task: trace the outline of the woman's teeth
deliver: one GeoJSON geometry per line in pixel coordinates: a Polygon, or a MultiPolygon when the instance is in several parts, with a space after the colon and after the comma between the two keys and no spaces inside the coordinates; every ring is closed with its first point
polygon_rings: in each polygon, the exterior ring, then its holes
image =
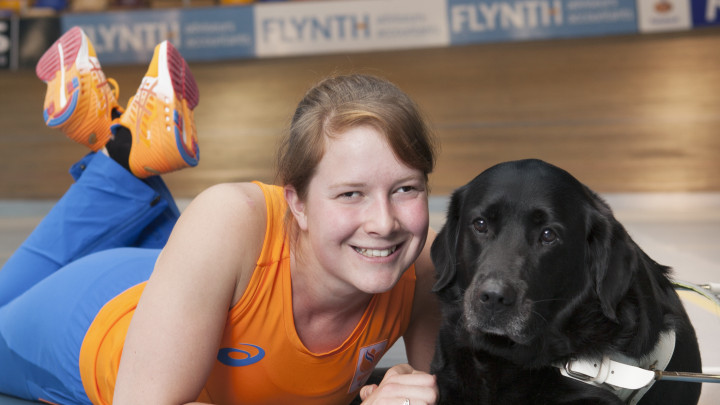
{"type": "Polygon", "coordinates": [[[365,256],[370,257],[384,257],[388,256],[394,252],[397,248],[397,246],[391,247],[393,248],[380,250],[374,249],[367,249],[359,248],[355,247],[354,249],[359,253],[365,256]]]}

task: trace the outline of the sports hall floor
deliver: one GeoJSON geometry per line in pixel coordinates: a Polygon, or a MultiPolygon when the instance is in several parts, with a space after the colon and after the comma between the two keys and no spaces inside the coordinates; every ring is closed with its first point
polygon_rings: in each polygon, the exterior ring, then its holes
{"type": "MultiPolygon", "coordinates": [[[[199,167],[169,175],[165,178],[183,207],[196,193],[214,183],[257,179],[272,182],[273,151],[293,109],[306,88],[330,73],[362,72],[380,75],[391,79],[417,100],[435,127],[442,148],[436,172],[432,177],[431,213],[433,226],[440,229],[448,193],[496,162],[534,156],[563,167],[605,197],[638,244],[655,259],[674,268],[676,278],[696,283],[720,282],[720,44],[720,29],[705,29],[692,32],[466,46],[462,47],[212,63],[190,63],[202,95],[196,114],[202,157],[199,167]]],[[[15,72],[0,72],[0,260],[2,264],[70,183],[66,168],[85,153],[82,148],[43,126],[41,109],[45,86],[28,69],[15,72]]],[[[688,302],[688,308],[698,331],[707,371],[720,372],[720,323],[718,311],[688,302]]],[[[120,83],[122,105],[134,93],[146,68],[142,66],[107,66],[104,71],[120,83]]],[[[718,404],[720,384],[704,384],[701,405],[718,404]]],[[[394,348],[383,360],[386,365],[403,359],[401,347],[394,348]]],[[[0,396],[0,405],[26,403],[0,396]]]]}

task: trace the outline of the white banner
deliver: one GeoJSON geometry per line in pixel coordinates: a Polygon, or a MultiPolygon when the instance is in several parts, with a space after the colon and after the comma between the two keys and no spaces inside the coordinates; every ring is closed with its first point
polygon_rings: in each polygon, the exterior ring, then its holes
{"type": "Polygon", "coordinates": [[[446,10],[447,6],[445,0],[425,0],[421,1],[407,0],[356,0],[351,1],[302,2],[292,3],[264,3],[255,5],[255,21],[256,55],[260,57],[325,53],[350,52],[440,46],[449,46],[446,10]]]}
{"type": "Polygon", "coordinates": [[[690,0],[637,0],[638,18],[638,28],[641,33],[653,32],[687,30],[692,28],[692,21],[690,0]]]}

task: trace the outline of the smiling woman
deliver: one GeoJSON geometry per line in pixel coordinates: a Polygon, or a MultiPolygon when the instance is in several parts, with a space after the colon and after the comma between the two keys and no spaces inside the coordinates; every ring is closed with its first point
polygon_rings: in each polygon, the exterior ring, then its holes
{"type": "MultiPolygon", "coordinates": [[[[344,279],[350,289],[359,288],[369,294],[384,292],[391,289],[423,249],[428,227],[427,188],[423,172],[403,164],[388,147],[384,137],[371,126],[360,126],[325,140],[326,152],[317,166],[306,191],[307,197],[303,200],[292,187],[286,187],[286,197],[301,236],[296,255],[303,264],[332,273],[340,279],[344,279]]],[[[326,288],[321,285],[310,285],[306,288],[326,288]]]]}
{"type": "MultiPolygon", "coordinates": [[[[400,403],[407,399],[414,405],[434,404],[438,393],[434,377],[428,373],[439,321],[438,304],[429,290],[435,278],[428,247],[434,236],[428,227],[427,180],[436,160],[432,138],[414,103],[394,85],[374,76],[352,75],[327,78],[309,91],[299,105],[279,157],[279,186],[257,182],[218,184],[201,193],[178,218],[173,199],[158,176],[140,179],[126,169],[128,154],[116,154],[118,145],[104,144],[107,153],[91,153],[75,166],[76,182],[0,272],[0,393],[55,403],[132,404],[235,403],[281,403],[306,404],[349,403],[359,394],[365,404],[400,403]],[[403,336],[409,363],[391,368],[380,383],[363,387],[382,355],[403,336]],[[25,336],[37,336],[36,344],[28,342],[25,336]]],[[[152,63],[150,73],[167,76],[166,64],[152,63]]],[[[83,80],[85,72],[78,68],[71,79],[83,80]]],[[[65,128],[66,135],[78,140],[73,128],[65,128]]],[[[192,114],[185,114],[185,125],[192,126],[192,114]]],[[[139,128],[131,136],[148,138],[139,128]]]]}

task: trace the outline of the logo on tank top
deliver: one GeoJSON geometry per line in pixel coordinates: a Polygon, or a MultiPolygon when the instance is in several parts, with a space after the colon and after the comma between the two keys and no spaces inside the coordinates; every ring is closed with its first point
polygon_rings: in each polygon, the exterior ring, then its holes
{"type": "Polygon", "coordinates": [[[217,358],[218,361],[227,366],[234,367],[238,367],[247,366],[259,362],[265,355],[265,351],[259,346],[251,344],[239,343],[237,347],[225,348],[221,348],[218,353],[217,358]]]}
{"type": "Polygon", "coordinates": [[[359,353],[355,372],[352,383],[348,392],[350,393],[359,390],[366,382],[385,351],[388,341],[384,339],[384,341],[368,346],[361,348],[359,353]]]}

